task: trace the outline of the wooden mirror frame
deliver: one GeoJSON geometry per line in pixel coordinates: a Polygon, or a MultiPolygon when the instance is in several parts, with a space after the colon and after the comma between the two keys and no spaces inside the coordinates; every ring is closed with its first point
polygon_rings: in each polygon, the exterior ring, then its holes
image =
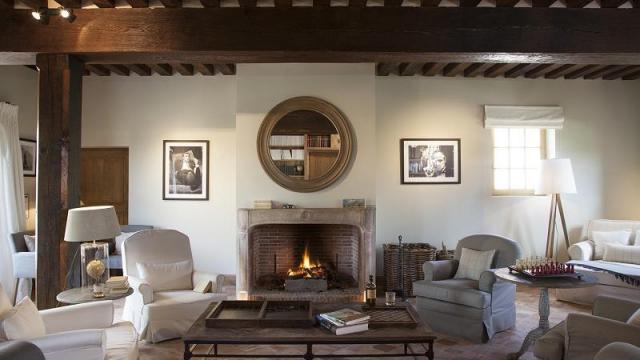
{"type": "Polygon", "coordinates": [[[355,140],[351,126],[348,120],[337,107],[327,101],[314,97],[303,96],[288,99],[278,104],[267,114],[258,131],[257,144],[258,155],[262,166],[271,179],[281,186],[291,191],[305,193],[318,191],[326,188],[333,184],[344,174],[350,163],[353,152],[353,145],[355,140]],[[341,141],[340,150],[334,163],[324,175],[308,180],[290,177],[282,173],[271,159],[270,148],[270,137],[274,128],[283,117],[292,112],[301,110],[314,111],[325,116],[334,126],[337,130],[341,141]]]}

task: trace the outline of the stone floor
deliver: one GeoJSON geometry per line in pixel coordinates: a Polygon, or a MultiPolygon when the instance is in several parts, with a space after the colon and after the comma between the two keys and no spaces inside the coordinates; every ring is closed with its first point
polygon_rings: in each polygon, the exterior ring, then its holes
{"type": "MultiPolygon", "coordinates": [[[[477,344],[439,334],[434,347],[436,360],[490,360],[505,359],[507,354],[517,350],[529,330],[537,326],[538,320],[537,310],[538,304],[538,294],[536,289],[524,288],[518,288],[517,297],[517,323],[515,328],[495,335],[491,341],[485,344],[477,344]]],[[[180,340],[173,340],[157,344],[140,343],[140,360],[146,360],[183,359],[183,347],[180,340]]],[[[379,345],[375,346],[349,345],[332,347],[314,346],[314,353],[332,354],[383,353],[392,353],[401,351],[400,346],[379,345]]],[[[220,351],[238,354],[301,354],[305,351],[302,347],[288,346],[229,346],[220,346],[220,351]]],[[[590,308],[583,306],[557,301],[552,294],[550,321],[552,325],[564,319],[569,312],[579,312],[586,313],[590,312],[590,308]]],[[[535,359],[530,351],[520,358],[526,360],[535,359]]],[[[120,312],[122,303],[118,302],[117,317],[120,312]]],[[[415,348],[416,353],[422,349],[415,348]]]]}

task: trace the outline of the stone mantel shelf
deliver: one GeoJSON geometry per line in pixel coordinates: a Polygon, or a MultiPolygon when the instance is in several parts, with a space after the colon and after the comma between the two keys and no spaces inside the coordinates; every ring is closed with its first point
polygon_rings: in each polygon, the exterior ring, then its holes
{"type": "Polygon", "coordinates": [[[251,229],[256,226],[270,224],[324,224],[351,225],[356,227],[360,230],[361,280],[370,274],[375,275],[375,207],[371,206],[363,208],[305,208],[283,209],[254,209],[242,208],[237,211],[237,249],[238,253],[237,272],[237,291],[250,291],[249,286],[249,245],[251,229]]]}

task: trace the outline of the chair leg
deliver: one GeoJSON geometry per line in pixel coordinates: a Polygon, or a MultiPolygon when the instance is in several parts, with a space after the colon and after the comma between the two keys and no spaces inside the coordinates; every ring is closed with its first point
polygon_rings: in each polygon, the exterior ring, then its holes
{"type": "Polygon", "coordinates": [[[19,285],[19,278],[16,278],[15,283],[14,300],[14,306],[15,306],[17,302],[17,298],[19,285]]]}

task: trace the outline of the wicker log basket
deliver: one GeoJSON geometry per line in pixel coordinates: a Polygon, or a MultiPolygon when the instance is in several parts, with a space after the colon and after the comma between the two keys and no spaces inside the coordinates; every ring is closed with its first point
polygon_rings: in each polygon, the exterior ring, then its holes
{"type": "MultiPolygon", "coordinates": [[[[413,282],[419,280],[424,280],[424,275],[422,267],[423,262],[436,260],[436,248],[427,243],[407,243],[402,245],[403,260],[404,290],[406,296],[413,296],[413,282]]],[[[399,254],[400,246],[397,244],[383,244],[384,264],[384,270],[386,287],[388,291],[400,289],[400,285],[399,280],[401,272],[399,254]]]]}

